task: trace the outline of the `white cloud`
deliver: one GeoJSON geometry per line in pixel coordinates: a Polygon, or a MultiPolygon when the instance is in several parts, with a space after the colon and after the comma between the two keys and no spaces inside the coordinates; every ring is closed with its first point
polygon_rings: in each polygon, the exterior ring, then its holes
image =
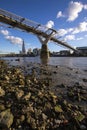
{"type": "Polygon", "coordinates": [[[75,40],[75,35],[68,35],[66,36],[65,36],[64,40],[66,41],[71,40],[75,40]]]}
{"type": "Polygon", "coordinates": [[[9,35],[9,31],[7,30],[0,30],[0,33],[4,35],[4,36],[9,35]]]}
{"type": "Polygon", "coordinates": [[[60,29],[58,30],[58,34],[56,35],[60,36],[63,36],[73,31],[73,28],[68,28],[70,29],[60,29]]]}
{"type": "Polygon", "coordinates": [[[57,18],[63,17],[64,15],[63,16],[62,11],[59,11],[57,14],[57,18]]]}
{"type": "Polygon", "coordinates": [[[78,19],[79,13],[81,13],[83,9],[86,10],[87,10],[87,4],[82,4],[81,2],[77,2],[71,1],[68,6],[68,7],[64,12],[60,11],[57,13],[57,18],[63,17],[67,17],[67,21],[74,21],[77,17],[78,19]]]}
{"type": "Polygon", "coordinates": [[[46,27],[48,28],[52,28],[54,26],[54,22],[51,20],[47,22],[46,27]]]}
{"type": "Polygon", "coordinates": [[[67,21],[73,21],[77,18],[79,14],[82,10],[84,6],[83,5],[83,4],[79,2],[75,2],[71,1],[69,4],[68,11],[68,17],[67,21]]]}
{"type": "Polygon", "coordinates": [[[64,36],[68,34],[70,35],[79,33],[84,32],[86,32],[87,30],[87,22],[85,21],[84,21],[80,23],[79,24],[78,26],[73,28],[60,29],[56,32],[58,32],[57,35],[57,36],[61,37],[59,36],[64,36]]]}
{"type": "Polygon", "coordinates": [[[68,28],[67,31],[69,33],[73,31],[73,28],[68,28]]]}
{"type": "Polygon", "coordinates": [[[54,26],[54,22],[51,20],[50,20],[44,25],[42,25],[38,27],[39,30],[44,31],[44,32],[48,30],[48,28],[52,28],[54,26]]]}
{"type": "Polygon", "coordinates": [[[18,45],[22,44],[23,40],[21,38],[12,36],[6,36],[5,38],[11,42],[11,43],[16,44],[20,44],[18,45]]]}
{"type": "Polygon", "coordinates": [[[87,21],[84,21],[80,23],[79,24],[78,26],[73,28],[69,28],[63,29],[63,28],[58,30],[57,32],[58,32],[56,36],[58,38],[59,37],[60,38],[61,36],[61,40],[63,37],[64,41],[75,40],[81,40],[85,37],[87,37],[87,35],[85,35],[82,37],[80,37],[76,38],[77,35],[75,35],[83,32],[87,32],[87,21]]]}
{"type": "Polygon", "coordinates": [[[87,3],[85,6],[84,4],[84,9],[87,9],[87,3]]]}
{"type": "Polygon", "coordinates": [[[58,32],[58,36],[63,36],[67,34],[67,30],[63,29],[59,29],[58,32]]]}
{"type": "Polygon", "coordinates": [[[83,39],[83,37],[80,37],[76,39],[78,41],[83,39]]]}
{"type": "Polygon", "coordinates": [[[83,21],[85,22],[81,22],[78,26],[79,27],[73,28],[73,30],[72,34],[74,34],[87,31],[87,22],[83,21]]]}
{"type": "Polygon", "coordinates": [[[9,35],[9,31],[7,30],[2,29],[1,31],[0,29],[0,33],[4,35],[5,39],[9,40],[12,44],[17,44],[21,45],[23,41],[22,38],[18,37],[12,36],[9,35]]]}

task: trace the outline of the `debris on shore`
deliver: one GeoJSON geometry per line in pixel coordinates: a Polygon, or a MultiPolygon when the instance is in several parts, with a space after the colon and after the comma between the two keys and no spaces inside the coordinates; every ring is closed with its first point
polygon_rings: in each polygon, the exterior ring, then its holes
{"type": "MultiPolygon", "coordinates": [[[[9,67],[4,61],[0,60],[0,130],[52,130],[87,130],[87,87],[84,86],[80,86],[82,85],[78,83],[71,85],[73,86],[67,86],[66,84],[62,84],[54,86],[51,86],[53,81],[52,77],[52,73],[53,75],[57,73],[55,69],[51,71],[47,70],[41,65],[39,65],[41,69],[37,69],[34,67],[30,68],[29,70],[24,67],[17,67],[11,66],[9,67]],[[38,71],[38,76],[37,74],[38,71]]],[[[86,78],[85,77],[85,81],[82,82],[86,82],[86,78]]],[[[57,67],[54,68],[58,69],[57,67]]]]}

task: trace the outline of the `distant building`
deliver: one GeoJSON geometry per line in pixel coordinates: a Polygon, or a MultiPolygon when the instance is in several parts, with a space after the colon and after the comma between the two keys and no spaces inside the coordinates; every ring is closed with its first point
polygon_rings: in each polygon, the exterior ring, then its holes
{"type": "Polygon", "coordinates": [[[78,50],[79,54],[83,55],[87,55],[87,47],[77,47],[76,49],[78,50]]]}
{"type": "Polygon", "coordinates": [[[32,49],[30,47],[27,52],[27,54],[31,55],[30,54],[32,53],[32,49]]]}
{"type": "Polygon", "coordinates": [[[54,56],[56,56],[60,55],[60,52],[52,52],[51,54],[54,56]]]}
{"type": "Polygon", "coordinates": [[[64,55],[65,56],[70,55],[70,50],[62,50],[61,52],[60,50],[60,55],[64,55]]]}
{"type": "Polygon", "coordinates": [[[24,45],[24,41],[23,39],[22,50],[22,54],[26,54],[25,43],[24,45]]]}
{"type": "Polygon", "coordinates": [[[40,49],[36,48],[34,49],[33,50],[33,54],[36,56],[40,55],[40,49]]]}

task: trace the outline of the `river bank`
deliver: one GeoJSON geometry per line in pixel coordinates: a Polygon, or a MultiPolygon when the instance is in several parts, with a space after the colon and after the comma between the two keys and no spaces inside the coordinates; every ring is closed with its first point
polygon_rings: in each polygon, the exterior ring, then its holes
{"type": "Polygon", "coordinates": [[[1,130],[7,129],[10,130],[29,130],[27,129],[35,130],[33,129],[40,130],[48,130],[52,129],[59,130],[82,130],[82,129],[86,130],[87,128],[87,70],[74,69],[69,67],[65,67],[48,65],[43,65],[38,63],[34,64],[31,62],[23,66],[19,65],[15,66],[10,65],[9,63],[9,66],[5,63],[6,62],[0,61],[0,112],[0,126],[1,130]]]}

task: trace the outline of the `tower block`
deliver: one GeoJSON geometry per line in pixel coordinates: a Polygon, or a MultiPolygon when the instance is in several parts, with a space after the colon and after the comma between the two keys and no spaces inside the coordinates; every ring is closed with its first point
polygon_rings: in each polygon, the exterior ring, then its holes
{"type": "Polygon", "coordinates": [[[22,54],[25,54],[26,53],[24,41],[23,39],[22,48],[22,54]]]}

